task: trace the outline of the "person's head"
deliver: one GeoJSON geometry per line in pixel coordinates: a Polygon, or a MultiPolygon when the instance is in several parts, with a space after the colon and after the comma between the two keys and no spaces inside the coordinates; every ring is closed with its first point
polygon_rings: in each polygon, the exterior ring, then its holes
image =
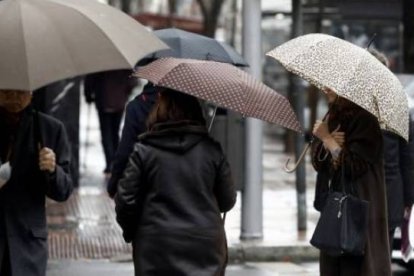
{"type": "Polygon", "coordinates": [[[330,107],[330,114],[345,112],[345,110],[351,110],[356,109],[358,108],[356,104],[349,100],[336,94],[333,90],[329,88],[326,88],[322,90],[323,92],[326,96],[328,103],[330,107]]]}
{"type": "Polygon", "coordinates": [[[325,87],[322,91],[325,95],[327,99],[328,103],[328,104],[332,104],[336,102],[337,101],[339,96],[332,90],[329,88],[325,87]]]}
{"type": "Polygon", "coordinates": [[[1,108],[10,113],[18,113],[25,109],[31,102],[32,98],[32,93],[29,91],[14,90],[8,89],[0,89],[0,108],[1,108]]]}
{"type": "Polygon", "coordinates": [[[379,61],[388,68],[389,67],[389,63],[388,59],[385,55],[384,53],[380,52],[377,50],[373,48],[369,48],[368,51],[371,55],[372,55],[379,61]]]}
{"type": "Polygon", "coordinates": [[[205,126],[205,121],[200,104],[196,98],[192,96],[171,89],[158,87],[158,98],[156,103],[154,107],[151,111],[148,118],[147,123],[147,127],[150,131],[154,125],[154,124],[167,122],[190,121],[195,121],[205,126]]]}

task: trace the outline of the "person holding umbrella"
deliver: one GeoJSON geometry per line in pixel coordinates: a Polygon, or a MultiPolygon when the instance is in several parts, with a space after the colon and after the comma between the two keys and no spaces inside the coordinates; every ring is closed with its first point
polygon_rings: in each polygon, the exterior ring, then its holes
{"type": "Polygon", "coordinates": [[[65,201],[70,195],[73,189],[72,180],[69,169],[71,160],[67,136],[63,124],[50,116],[34,111],[30,105],[32,96],[30,91],[9,90],[1,89],[0,94],[0,128],[3,132],[0,136],[0,158],[1,162],[0,175],[0,276],[44,276],[46,272],[47,254],[47,230],[45,208],[45,196],[57,201],[65,201]]]}
{"type": "Polygon", "coordinates": [[[226,262],[226,242],[223,222],[219,213],[228,211],[234,206],[236,199],[235,186],[232,179],[229,165],[219,144],[208,135],[200,104],[196,98],[168,88],[158,88],[159,96],[155,106],[148,117],[148,131],[140,136],[124,173],[124,177],[120,180],[115,198],[117,220],[123,230],[123,235],[126,242],[132,242],[135,275],[223,275],[226,262]]]}
{"type": "MultiPolygon", "coordinates": [[[[343,181],[353,188],[351,193],[358,202],[364,201],[368,206],[367,218],[361,211],[361,221],[355,223],[361,225],[361,230],[358,241],[364,241],[362,251],[345,253],[321,247],[320,260],[320,272],[322,276],[342,275],[391,276],[390,252],[389,248],[386,192],[384,174],[384,152],[381,128],[389,130],[408,141],[408,107],[407,98],[400,83],[393,73],[366,50],[344,40],[325,34],[308,34],[293,39],[275,48],[267,54],[277,60],[289,71],[305,79],[325,93],[330,104],[329,112],[324,121],[318,121],[313,128],[313,135],[317,138],[312,157],[314,166],[318,173],[315,200],[319,201],[318,206],[323,214],[331,214],[323,209],[327,194],[332,195],[339,190],[343,181]],[[334,132],[343,132],[343,136],[335,137],[334,132]]],[[[334,233],[339,241],[340,230],[334,233]]],[[[326,241],[333,241],[327,236],[326,241]]]]}
{"type": "MultiPolygon", "coordinates": [[[[156,36],[170,47],[170,49],[164,49],[148,55],[141,59],[138,64],[139,67],[146,65],[156,60],[167,57],[186,58],[201,60],[212,60],[230,64],[240,67],[244,67],[248,65],[241,55],[238,54],[232,47],[213,38],[189,32],[176,28],[159,29],[153,32],[156,36]]],[[[129,155],[132,153],[134,144],[137,142],[137,137],[141,134],[146,131],[145,122],[152,107],[156,99],[153,86],[150,81],[143,89],[142,93],[133,100],[128,103],[125,114],[125,120],[120,142],[113,161],[113,166],[111,172],[111,176],[107,184],[107,191],[109,196],[113,198],[116,192],[118,183],[122,176],[127,164],[129,155]]]]}
{"type": "Polygon", "coordinates": [[[128,162],[128,158],[133,151],[134,145],[137,141],[139,136],[146,131],[146,121],[149,113],[157,99],[157,94],[153,85],[149,82],[144,87],[141,93],[127,104],[125,114],[124,124],[120,141],[112,161],[111,176],[107,184],[107,189],[108,195],[112,198],[115,196],[118,183],[122,176],[128,162]]]}
{"type": "Polygon", "coordinates": [[[325,191],[330,186],[332,190],[340,190],[342,166],[344,167],[346,177],[351,179],[359,197],[369,201],[370,209],[368,227],[368,237],[365,256],[331,256],[321,251],[320,258],[320,272],[321,276],[330,275],[391,275],[391,270],[388,239],[386,192],[385,188],[383,154],[383,141],[378,120],[370,113],[347,99],[340,97],[327,87],[324,91],[330,105],[330,110],[327,121],[316,121],[313,130],[313,135],[318,138],[318,142],[314,145],[315,149],[312,156],[313,165],[318,174],[319,181],[324,179],[326,183],[316,183],[320,186],[326,186],[325,191]],[[341,131],[344,135],[335,135],[333,131],[341,131]]]}

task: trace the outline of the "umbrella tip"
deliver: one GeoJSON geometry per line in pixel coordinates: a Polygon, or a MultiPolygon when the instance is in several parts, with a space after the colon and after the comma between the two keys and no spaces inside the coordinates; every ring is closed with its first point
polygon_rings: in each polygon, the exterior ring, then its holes
{"type": "Polygon", "coordinates": [[[367,45],[366,49],[368,50],[371,45],[374,41],[377,35],[378,34],[374,33],[367,45]]]}

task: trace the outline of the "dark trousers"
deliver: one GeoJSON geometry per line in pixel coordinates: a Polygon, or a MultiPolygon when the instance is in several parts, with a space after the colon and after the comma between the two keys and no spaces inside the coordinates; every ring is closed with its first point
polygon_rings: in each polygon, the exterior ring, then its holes
{"type": "Polygon", "coordinates": [[[104,172],[110,172],[113,159],[119,143],[119,133],[120,125],[123,113],[123,111],[119,112],[103,112],[102,110],[98,110],[99,121],[100,121],[101,136],[106,162],[106,166],[104,172]]]}
{"type": "Polygon", "coordinates": [[[389,231],[389,239],[390,251],[390,255],[392,259],[392,253],[394,244],[394,240],[395,228],[391,229],[389,231]]]}
{"type": "Polygon", "coordinates": [[[321,252],[320,255],[320,276],[352,276],[361,275],[361,271],[363,259],[363,257],[357,256],[349,256],[333,257],[328,255],[321,252]]]}
{"type": "Polygon", "coordinates": [[[10,261],[9,250],[7,244],[6,244],[4,249],[3,250],[3,255],[2,259],[0,263],[0,275],[3,276],[11,276],[11,266],[10,261]]]}

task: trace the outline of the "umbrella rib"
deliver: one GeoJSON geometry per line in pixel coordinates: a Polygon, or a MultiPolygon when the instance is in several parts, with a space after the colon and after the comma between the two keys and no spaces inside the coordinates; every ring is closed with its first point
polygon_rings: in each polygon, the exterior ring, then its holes
{"type": "Polygon", "coordinates": [[[18,20],[18,23],[19,21],[21,25],[22,33],[21,31],[22,37],[24,50],[26,63],[27,68],[26,73],[26,78],[30,87],[32,82],[30,78],[29,69],[29,60],[28,53],[26,47],[26,41],[24,23],[23,21],[24,19],[21,6],[23,2],[19,2],[18,8],[20,17],[21,20],[18,20]]]}

